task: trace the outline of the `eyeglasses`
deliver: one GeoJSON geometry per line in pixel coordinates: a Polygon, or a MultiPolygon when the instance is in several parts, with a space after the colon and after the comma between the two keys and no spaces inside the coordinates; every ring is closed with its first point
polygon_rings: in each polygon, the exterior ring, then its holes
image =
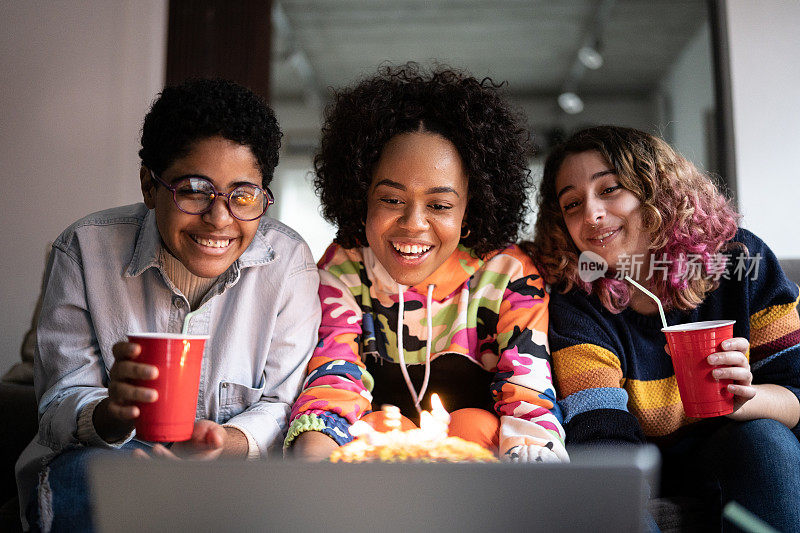
{"type": "Polygon", "coordinates": [[[241,221],[251,221],[260,218],[274,202],[274,197],[268,187],[264,189],[252,184],[239,185],[229,193],[219,193],[209,179],[196,176],[191,176],[181,179],[173,184],[168,184],[150,170],[151,177],[157,183],[162,185],[172,192],[174,202],[178,209],[186,214],[201,215],[210,211],[216,198],[223,197],[227,202],[228,208],[232,216],[241,221]]]}

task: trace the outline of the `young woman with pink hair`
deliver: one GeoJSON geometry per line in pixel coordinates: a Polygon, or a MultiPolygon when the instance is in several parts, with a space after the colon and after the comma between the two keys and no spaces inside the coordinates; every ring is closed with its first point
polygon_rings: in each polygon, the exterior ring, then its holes
{"type": "Polygon", "coordinates": [[[662,495],[698,493],[721,505],[734,500],[782,531],[800,529],[800,445],[797,438],[800,413],[800,326],[797,285],[788,280],[770,249],[754,234],[738,226],[739,216],[711,179],[659,138],[633,129],[601,125],[579,131],[548,155],[539,195],[536,237],[529,249],[551,289],[549,338],[568,445],[614,445],[653,442],[662,450],[662,495]],[[687,417],[680,397],[656,302],[624,280],[626,274],[660,297],[669,325],[719,319],[734,319],[734,338],[722,343],[723,350],[708,357],[715,378],[733,380],[728,389],[734,396],[734,412],[725,416],[701,419],[687,417]],[[582,268],[590,264],[608,267],[605,272],[582,268]]]}

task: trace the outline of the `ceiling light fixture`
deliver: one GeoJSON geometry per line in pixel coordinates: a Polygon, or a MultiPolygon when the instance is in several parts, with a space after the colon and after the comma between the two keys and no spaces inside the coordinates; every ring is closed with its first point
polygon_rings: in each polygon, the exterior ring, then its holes
{"type": "Polygon", "coordinates": [[[580,48],[577,55],[580,62],[587,68],[591,70],[596,70],[602,67],[603,63],[603,57],[598,50],[596,46],[588,46],[588,45],[580,48]]]}
{"type": "Polygon", "coordinates": [[[595,0],[593,9],[589,17],[580,46],[562,86],[562,90],[556,99],[559,106],[566,114],[578,114],[584,110],[584,102],[578,94],[578,87],[587,70],[596,70],[602,67],[604,63],[604,59],[600,51],[600,42],[611,11],[616,0],[595,0]]]}
{"type": "Polygon", "coordinates": [[[565,91],[558,96],[557,101],[560,108],[565,112],[569,114],[576,114],[582,112],[584,108],[583,100],[575,92],[565,91]]]}

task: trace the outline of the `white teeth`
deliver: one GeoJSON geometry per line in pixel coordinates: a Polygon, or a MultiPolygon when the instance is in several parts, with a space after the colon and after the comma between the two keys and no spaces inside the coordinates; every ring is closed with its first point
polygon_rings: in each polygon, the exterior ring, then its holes
{"type": "Polygon", "coordinates": [[[614,231],[610,231],[608,232],[603,234],[597,237],[595,237],[601,241],[614,233],[614,231]]]}
{"type": "Polygon", "coordinates": [[[198,243],[204,246],[215,248],[223,248],[229,245],[231,241],[230,239],[216,240],[201,238],[193,236],[193,240],[198,243]]]}
{"type": "Polygon", "coordinates": [[[430,245],[418,245],[398,244],[392,243],[393,247],[398,251],[404,254],[419,254],[427,252],[432,246],[430,245]]]}

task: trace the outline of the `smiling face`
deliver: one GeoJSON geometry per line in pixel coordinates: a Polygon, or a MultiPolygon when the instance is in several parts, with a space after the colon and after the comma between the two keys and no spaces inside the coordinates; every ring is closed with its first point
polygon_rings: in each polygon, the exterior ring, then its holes
{"type": "Polygon", "coordinates": [[[415,132],[395,136],[385,145],[374,171],[367,202],[366,233],[368,244],[382,265],[396,282],[409,286],[416,285],[428,277],[453,253],[459,242],[468,199],[468,179],[456,147],[442,136],[425,132],[415,132]]]}
{"type": "MultiPolygon", "coordinates": [[[[649,249],[649,235],[643,229],[641,202],[631,191],[622,187],[615,171],[599,152],[592,150],[566,156],[556,176],[556,192],[566,226],[573,241],[581,252],[591,251],[603,257],[613,271],[617,266],[621,255],[640,256],[643,260],[649,249]]],[[[643,267],[642,272],[646,273],[647,269],[643,267]]]]}
{"type": "MultiPolygon", "coordinates": [[[[143,197],[148,208],[154,209],[158,228],[163,244],[191,272],[199,277],[212,278],[221,275],[245,250],[253,240],[260,220],[240,221],[231,215],[224,198],[216,198],[210,210],[203,215],[190,215],[179,210],[173,200],[172,192],[162,186],[155,186],[146,168],[142,168],[141,177],[143,197]]],[[[161,179],[170,184],[189,176],[200,176],[210,180],[219,192],[228,193],[237,186],[244,184],[261,185],[261,173],[251,149],[222,137],[213,137],[196,141],[188,155],[177,160],[160,174],[161,179]]]]}

